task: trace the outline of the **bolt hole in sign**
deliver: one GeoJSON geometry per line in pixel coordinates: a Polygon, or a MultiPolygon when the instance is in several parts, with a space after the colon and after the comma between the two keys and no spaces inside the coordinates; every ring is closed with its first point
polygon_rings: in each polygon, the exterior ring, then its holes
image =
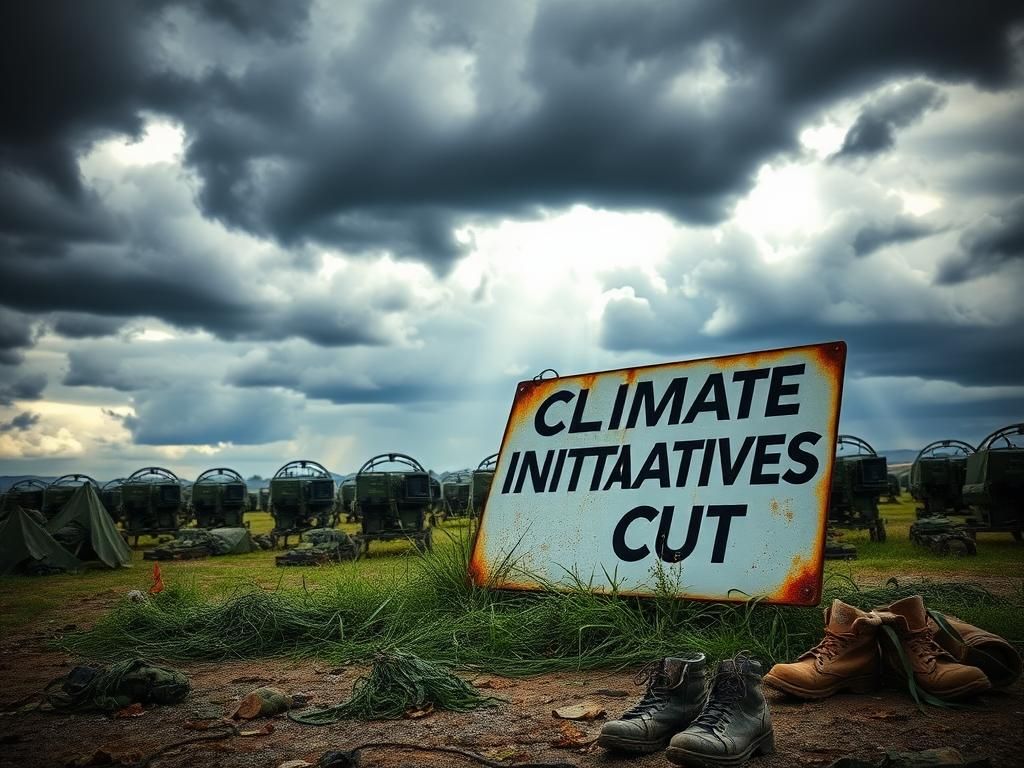
{"type": "Polygon", "coordinates": [[[680,598],[741,602],[756,597],[777,604],[816,605],[821,597],[827,511],[846,356],[844,341],[518,383],[490,492],[473,549],[470,575],[478,585],[506,589],[574,588],[583,583],[593,591],[643,595],[663,593],[667,583],[680,598]]]}

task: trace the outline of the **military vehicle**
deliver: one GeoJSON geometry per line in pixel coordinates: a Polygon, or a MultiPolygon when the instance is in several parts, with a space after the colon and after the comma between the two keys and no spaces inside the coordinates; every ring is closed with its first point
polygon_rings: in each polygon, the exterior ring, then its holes
{"type": "Polygon", "coordinates": [[[207,470],[200,474],[192,486],[190,510],[197,527],[202,529],[225,528],[236,528],[244,526],[244,516],[248,500],[247,486],[241,475],[232,469],[220,467],[207,470]]]}
{"type": "Polygon", "coordinates": [[[180,530],[172,541],[162,543],[143,554],[143,560],[184,560],[253,552],[260,548],[245,527],[229,527],[212,529],[190,528],[180,530]]]}
{"type": "Polygon", "coordinates": [[[42,511],[44,504],[44,496],[47,484],[35,478],[26,478],[15,483],[8,489],[5,500],[5,506],[9,508],[17,506],[27,510],[42,511]]]}
{"type": "Polygon", "coordinates": [[[472,474],[471,496],[472,515],[477,516],[482,514],[489,494],[499,454],[495,453],[483,459],[472,474]]]}
{"type": "Polygon", "coordinates": [[[264,487],[259,489],[258,494],[258,507],[261,512],[270,512],[270,487],[264,487]]]}
{"type": "Polygon", "coordinates": [[[828,522],[831,527],[861,530],[867,528],[872,541],[885,542],[886,532],[884,521],[879,515],[878,506],[879,495],[888,491],[888,475],[886,458],[878,455],[870,445],[861,438],[850,435],[839,435],[831,487],[828,522]],[[844,446],[853,446],[857,451],[856,455],[838,455],[844,446]]]}
{"type": "Polygon", "coordinates": [[[270,535],[276,546],[277,540],[283,537],[283,542],[286,547],[289,537],[316,528],[332,528],[337,525],[339,517],[335,496],[335,483],[331,474],[318,462],[307,460],[294,460],[283,465],[270,480],[270,490],[269,507],[275,523],[270,535]]]}
{"type": "Polygon", "coordinates": [[[343,530],[331,529],[312,529],[304,532],[298,545],[275,558],[275,566],[285,566],[320,565],[355,559],[359,552],[359,544],[343,530]]]}
{"type": "Polygon", "coordinates": [[[246,510],[248,512],[255,512],[259,510],[259,497],[257,492],[253,491],[247,491],[246,510]]]}
{"type": "Polygon", "coordinates": [[[121,487],[125,481],[124,477],[108,481],[100,487],[100,498],[104,507],[108,513],[115,522],[121,522],[123,517],[121,503],[121,487]]]}
{"type": "Polygon", "coordinates": [[[124,480],[120,487],[121,505],[125,536],[134,537],[136,546],[141,535],[175,534],[181,526],[184,514],[182,484],[179,478],[171,471],[160,467],[147,467],[137,471],[124,480]]]}
{"type": "Polygon", "coordinates": [[[967,457],[963,490],[963,500],[969,507],[971,514],[964,522],[970,532],[1010,532],[1018,542],[1022,540],[1024,528],[1024,422],[1002,427],[985,438],[974,453],[967,457]]]}
{"type": "Polygon", "coordinates": [[[920,518],[910,525],[909,535],[911,542],[917,545],[927,547],[937,554],[943,555],[962,556],[976,555],[977,551],[976,543],[972,537],[970,532],[963,523],[956,523],[947,517],[938,515],[934,515],[920,518]]]}
{"type": "Polygon", "coordinates": [[[901,492],[899,480],[896,475],[891,473],[887,475],[887,490],[884,498],[879,501],[888,504],[894,504],[899,503],[899,499],[901,492]]]}
{"type": "Polygon", "coordinates": [[[917,518],[942,517],[949,514],[962,515],[968,513],[963,498],[963,487],[965,480],[968,457],[975,452],[974,446],[959,440],[948,439],[933,442],[924,447],[915,458],[910,473],[910,493],[915,500],[922,504],[916,511],[917,518]]]}
{"type": "Polygon", "coordinates": [[[78,487],[87,483],[92,485],[98,493],[100,487],[96,480],[84,474],[69,474],[58,478],[49,484],[44,491],[42,511],[43,515],[49,520],[57,516],[74,494],[78,487]]]}
{"type": "Polygon", "coordinates": [[[344,514],[346,522],[351,523],[358,520],[357,511],[355,507],[356,485],[355,477],[353,476],[345,479],[340,485],[338,491],[338,500],[340,507],[340,514],[344,514]]]}
{"type": "Polygon", "coordinates": [[[356,475],[356,494],[355,507],[361,523],[361,533],[355,537],[363,552],[368,552],[370,540],[409,539],[421,550],[432,548],[432,535],[428,517],[439,500],[439,484],[416,459],[402,453],[389,453],[376,456],[365,462],[356,475]],[[382,470],[388,464],[402,467],[395,470],[382,470]]]}
{"type": "Polygon", "coordinates": [[[442,513],[444,518],[463,518],[472,516],[472,503],[471,499],[472,485],[472,473],[468,470],[461,470],[444,475],[441,481],[442,513]]]}

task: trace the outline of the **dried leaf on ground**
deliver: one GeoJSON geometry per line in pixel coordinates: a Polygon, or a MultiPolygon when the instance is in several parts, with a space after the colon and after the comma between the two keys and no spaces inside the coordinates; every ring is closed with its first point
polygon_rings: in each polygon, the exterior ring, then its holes
{"type": "Polygon", "coordinates": [[[408,719],[417,719],[425,717],[434,712],[434,706],[432,702],[428,702],[427,704],[417,707],[412,707],[406,710],[403,716],[408,719]]]}
{"type": "Polygon", "coordinates": [[[513,763],[526,761],[530,758],[530,754],[513,745],[506,745],[508,746],[494,748],[484,751],[482,754],[490,760],[501,762],[508,762],[513,763]]]}
{"type": "Polygon", "coordinates": [[[306,760],[298,759],[294,759],[283,762],[276,767],[279,768],[307,768],[313,765],[306,760]]]}
{"type": "Polygon", "coordinates": [[[590,734],[574,725],[571,721],[562,721],[559,726],[559,736],[550,745],[556,748],[573,749],[587,746],[595,741],[596,737],[591,736],[590,734]]]}
{"type": "Polygon", "coordinates": [[[114,718],[133,718],[140,717],[145,715],[145,711],[141,703],[137,702],[116,711],[113,715],[114,718]]]}
{"type": "Polygon", "coordinates": [[[238,735],[244,737],[264,736],[272,734],[275,729],[272,723],[268,723],[258,730],[247,730],[239,731],[238,735]]]}
{"type": "Polygon", "coordinates": [[[552,711],[552,716],[559,719],[568,720],[594,720],[604,718],[607,713],[606,709],[595,704],[589,703],[580,703],[582,704],[571,705],[558,708],[552,711]]]}
{"type": "Polygon", "coordinates": [[[291,697],[276,688],[263,687],[251,692],[242,698],[230,716],[231,718],[248,720],[263,716],[272,716],[280,714],[291,708],[293,703],[291,697]]]}

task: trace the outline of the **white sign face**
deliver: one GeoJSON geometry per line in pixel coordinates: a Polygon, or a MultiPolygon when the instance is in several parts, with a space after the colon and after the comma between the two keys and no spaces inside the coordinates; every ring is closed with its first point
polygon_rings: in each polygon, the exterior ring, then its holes
{"type": "Polygon", "coordinates": [[[815,605],[820,601],[827,512],[846,354],[845,342],[826,344],[519,383],[473,552],[470,571],[476,584],[512,589],[589,584],[596,591],[654,594],[655,582],[676,584],[679,597],[737,602],[755,597],[780,604],[815,605]]]}

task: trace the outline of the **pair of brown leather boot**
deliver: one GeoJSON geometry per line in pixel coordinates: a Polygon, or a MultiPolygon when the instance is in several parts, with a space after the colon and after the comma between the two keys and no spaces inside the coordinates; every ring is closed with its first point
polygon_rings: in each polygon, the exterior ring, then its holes
{"type": "Polygon", "coordinates": [[[764,678],[765,683],[793,695],[807,699],[821,699],[841,691],[864,692],[874,690],[882,679],[895,677],[906,684],[916,699],[954,700],[1012,684],[1021,673],[1021,660],[1013,646],[1003,639],[955,618],[927,612],[921,596],[912,596],[867,613],[836,599],[825,612],[826,628],[823,640],[792,663],[775,665],[764,678]]]}

